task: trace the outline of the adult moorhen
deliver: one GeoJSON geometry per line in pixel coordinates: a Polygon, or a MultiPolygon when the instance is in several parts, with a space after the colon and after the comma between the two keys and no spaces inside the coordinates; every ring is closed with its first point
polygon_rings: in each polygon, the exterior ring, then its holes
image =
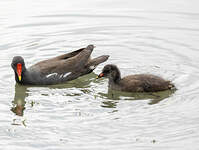
{"type": "Polygon", "coordinates": [[[108,58],[110,56],[106,55],[103,55],[99,57],[92,59],[91,60],[90,56],[94,48],[94,46],[89,44],[86,48],[82,48],[78,50],[59,56],[46,60],[39,62],[36,64],[32,66],[27,69],[25,65],[24,59],[20,56],[15,56],[12,61],[11,65],[14,71],[15,75],[15,79],[17,83],[25,85],[29,84],[36,85],[46,85],[57,84],[72,80],[92,72],[98,64],[105,62],[108,58]]]}
{"type": "Polygon", "coordinates": [[[148,74],[144,74],[130,75],[123,78],[121,78],[121,75],[119,70],[117,66],[116,65],[108,64],[103,68],[102,73],[99,74],[97,78],[106,77],[109,79],[109,88],[115,90],[130,92],[154,92],[158,91],[167,90],[172,88],[175,86],[169,81],[167,81],[160,77],[154,75],[148,74]]]}

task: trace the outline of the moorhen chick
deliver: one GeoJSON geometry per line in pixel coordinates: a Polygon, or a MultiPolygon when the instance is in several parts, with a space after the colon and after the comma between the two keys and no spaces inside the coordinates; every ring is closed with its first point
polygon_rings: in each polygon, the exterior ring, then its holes
{"type": "Polygon", "coordinates": [[[109,88],[115,90],[127,92],[153,92],[167,90],[172,88],[175,86],[169,81],[167,81],[160,77],[154,75],[148,74],[144,74],[130,75],[123,78],[121,78],[121,75],[119,70],[117,66],[112,64],[108,64],[103,68],[102,73],[99,74],[97,78],[106,77],[109,79],[109,88]]]}
{"type": "Polygon", "coordinates": [[[91,60],[90,56],[94,48],[94,46],[89,44],[86,48],[82,48],[78,50],[59,56],[46,60],[39,62],[36,64],[28,68],[26,68],[24,60],[21,56],[15,56],[12,61],[11,65],[14,71],[15,75],[15,79],[17,83],[25,85],[29,84],[32,85],[48,85],[57,84],[72,80],[84,75],[91,73],[95,68],[99,64],[104,62],[108,59],[109,55],[103,55],[99,57],[92,59],[91,60]]]}

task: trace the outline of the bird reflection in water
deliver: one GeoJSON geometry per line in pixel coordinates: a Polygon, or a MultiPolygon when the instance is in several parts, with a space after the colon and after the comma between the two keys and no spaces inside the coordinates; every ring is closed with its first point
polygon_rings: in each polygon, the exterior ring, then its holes
{"type": "Polygon", "coordinates": [[[119,100],[149,100],[148,104],[151,105],[156,104],[165,99],[170,97],[176,90],[177,89],[163,91],[155,92],[133,92],[135,93],[125,92],[117,91],[109,89],[107,93],[98,93],[104,100],[101,105],[101,107],[111,108],[115,108],[117,107],[117,103],[119,103],[119,100]]]}
{"type": "MultiPolygon", "coordinates": [[[[23,84],[23,86],[16,83],[15,88],[15,96],[13,101],[12,102],[12,106],[11,111],[17,115],[19,116],[23,116],[24,114],[24,112],[27,106],[26,105],[26,100],[29,95],[31,88],[37,88],[38,86],[24,86],[23,84]]],[[[88,93],[92,92],[87,88],[89,88],[92,81],[95,80],[96,74],[92,73],[88,74],[90,75],[86,75],[75,80],[68,82],[64,84],[52,85],[47,87],[45,86],[40,86],[38,87],[44,87],[50,89],[60,89],[75,88],[73,87],[77,88],[82,89],[80,90],[84,93],[88,93]]],[[[67,96],[74,96],[77,94],[75,93],[69,93],[71,94],[67,94],[67,96]]],[[[33,102],[33,101],[29,103],[31,106],[32,107],[34,106],[35,102],[33,102]]],[[[42,95],[44,95],[43,93],[42,95]]]]}
{"type": "Polygon", "coordinates": [[[15,96],[13,101],[12,102],[12,106],[11,111],[17,115],[19,116],[23,116],[25,108],[26,102],[25,100],[28,95],[27,92],[27,86],[21,86],[17,84],[15,86],[15,96]]]}

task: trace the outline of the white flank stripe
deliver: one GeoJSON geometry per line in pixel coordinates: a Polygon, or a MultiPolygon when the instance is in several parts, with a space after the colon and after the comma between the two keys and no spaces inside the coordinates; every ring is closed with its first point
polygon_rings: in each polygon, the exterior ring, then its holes
{"type": "Polygon", "coordinates": [[[64,74],[63,78],[64,76],[64,78],[71,74],[71,72],[67,72],[69,73],[64,74]]]}
{"type": "Polygon", "coordinates": [[[59,78],[63,78],[63,74],[61,74],[59,78]]]}
{"type": "Polygon", "coordinates": [[[48,77],[59,75],[56,73],[52,73],[47,75],[46,74],[46,78],[50,78],[48,77]]]}

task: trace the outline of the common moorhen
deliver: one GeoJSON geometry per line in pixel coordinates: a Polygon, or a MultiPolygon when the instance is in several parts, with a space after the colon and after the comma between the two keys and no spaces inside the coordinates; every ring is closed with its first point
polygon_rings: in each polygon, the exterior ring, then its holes
{"type": "Polygon", "coordinates": [[[108,64],[103,68],[102,73],[99,74],[97,78],[106,77],[109,79],[109,88],[114,90],[130,92],[153,92],[167,90],[172,88],[175,86],[169,81],[167,81],[160,77],[154,75],[148,74],[144,74],[130,75],[123,78],[121,78],[121,75],[119,70],[117,66],[112,64],[108,64]]]}
{"type": "Polygon", "coordinates": [[[15,79],[17,83],[25,85],[27,84],[40,85],[48,85],[61,83],[75,79],[83,75],[85,75],[92,72],[98,64],[105,62],[108,58],[110,56],[106,55],[103,55],[99,57],[92,59],[91,60],[90,56],[94,48],[94,46],[89,44],[86,48],[82,48],[78,50],[59,56],[46,60],[39,62],[36,64],[32,66],[27,69],[25,65],[24,59],[20,56],[15,56],[12,61],[11,65],[14,71],[15,75],[15,79]]]}

